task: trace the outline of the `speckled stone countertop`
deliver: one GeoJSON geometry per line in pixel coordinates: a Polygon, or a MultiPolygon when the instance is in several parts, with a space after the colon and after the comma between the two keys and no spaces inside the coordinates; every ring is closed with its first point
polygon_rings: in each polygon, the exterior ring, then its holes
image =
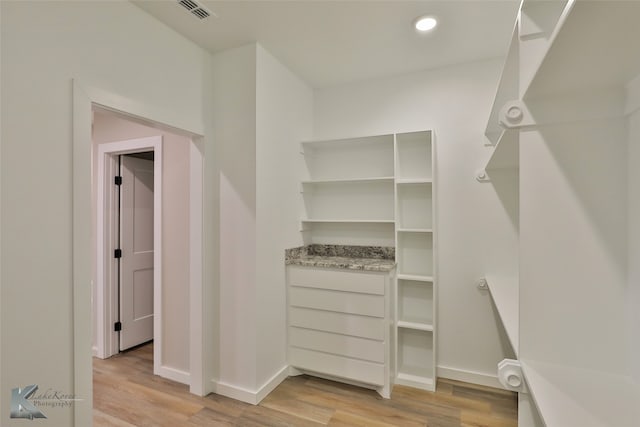
{"type": "Polygon", "coordinates": [[[383,272],[391,271],[395,266],[395,247],[333,245],[327,245],[314,244],[285,250],[285,264],[313,267],[331,268],[383,272]]]}

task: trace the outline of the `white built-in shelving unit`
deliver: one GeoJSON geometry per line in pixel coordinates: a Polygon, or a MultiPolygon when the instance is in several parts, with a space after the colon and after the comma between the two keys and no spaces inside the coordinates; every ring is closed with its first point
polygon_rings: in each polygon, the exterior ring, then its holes
{"type": "Polygon", "coordinates": [[[393,382],[429,390],[435,390],[436,320],[436,299],[435,218],[434,147],[431,130],[366,137],[301,143],[309,177],[301,183],[305,216],[301,221],[306,243],[395,246],[397,266],[391,298],[393,302],[390,315],[394,319],[391,328],[393,382]]]}
{"type": "Polygon", "coordinates": [[[494,303],[521,369],[527,387],[519,390],[519,426],[631,427],[640,425],[640,371],[636,366],[640,356],[640,327],[634,314],[640,310],[637,251],[640,222],[633,208],[639,204],[638,181],[633,179],[634,162],[627,159],[638,150],[640,103],[640,52],[636,46],[640,36],[640,2],[578,1],[522,1],[486,132],[488,143],[495,147],[485,167],[487,180],[492,183],[505,211],[504,238],[493,247],[502,256],[487,263],[486,279],[494,303]]]}
{"type": "Polygon", "coordinates": [[[303,196],[305,216],[301,221],[302,231],[307,232],[307,243],[336,244],[391,245],[394,239],[394,165],[393,161],[394,145],[394,134],[376,136],[320,141],[303,142],[301,147],[309,177],[300,184],[303,196]]]}
{"type": "Polygon", "coordinates": [[[434,236],[434,157],[431,131],[395,134],[395,153],[396,259],[397,263],[396,306],[396,337],[397,341],[396,364],[396,383],[431,390],[435,390],[435,356],[436,352],[435,325],[435,282],[436,272],[434,236]]]}

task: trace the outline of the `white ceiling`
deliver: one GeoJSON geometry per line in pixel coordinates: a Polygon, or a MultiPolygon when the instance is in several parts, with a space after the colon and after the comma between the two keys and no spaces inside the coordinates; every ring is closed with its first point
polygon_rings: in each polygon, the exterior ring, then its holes
{"type": "Polygon", "coordinates": [[[313,87],[327,87],[349,82],[443,66],[505,55],[517,12],[519,0],[372,1],[298,0],[281,1],[197,0],[217,15],[203,20],[197,19],[174,0],[132,0],[139,7],[212,53],[256,41],[313,87]],[[435,15],[439,21],[438,27],[428,35],[417,34],[412,25],[416,17],[426,14],[435,15]]]}

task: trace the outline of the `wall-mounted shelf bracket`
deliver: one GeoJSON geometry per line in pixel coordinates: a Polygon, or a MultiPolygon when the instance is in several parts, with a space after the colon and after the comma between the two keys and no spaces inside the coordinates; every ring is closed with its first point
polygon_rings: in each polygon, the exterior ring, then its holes
{"type": "Polygon", "coordinates": [[[477,181],[482,182],[489,182],[490,180],[489,176],[488,175],[484,169],[482,169],[477,171],[475,177],[477,181]]]}
{"type": "Polygon", "coordinates": [[[523,393],[527,392],[526,386],[520,363],[518,360],[510,359],[503,359],[498,365],[498,379],[503,386],[508,390],[523,393]]]}
{"type": "Polygon", "coordinates": [[[519,100],[514,100],[512,101],[508,101],[502,108],[499,113],[499,121],[500,125],[508,129],[517,128],[533,125],[535,124],[529,111],[524,103],[519,100]]]}

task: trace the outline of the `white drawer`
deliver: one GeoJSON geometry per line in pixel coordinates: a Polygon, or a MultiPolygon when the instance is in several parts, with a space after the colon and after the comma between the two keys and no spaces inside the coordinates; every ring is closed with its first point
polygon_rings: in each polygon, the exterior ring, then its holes
{"type": "Polygon", "coordinates": [[[385,363],[384,347],[385,342],[320,331],[305,329],[294,327],[289,327],[289,345],[301,348],[320,351],[333,354],[381,363],[385,363]]]}
{"type": "Polygon", "coordinates": [[[383,386],[385,381],[384,365],[376,363],[348,358],[299,348],[289,347],[289,362],[291,366],[307,370],[374,385],[383,386]]]}
{"type": "Polygon", "coordinates": [[[293,306],[311,308],[345,313],[379,317],[385,317],[385,303],[384,296],[334,291],[320,289],[291,286],[289,290],[289,304],[293,306]]]}
{"type": "Polygon", "coordinates": [[[294,266],[290,266],[288,270],[289,283],[294,286],[336,290],[350,292],[362,293],[380,295],[384,295],[385,291],[385,274],[381,273],[338,271],[327,269],[298,267],[294,266]]]}
{"type": "Polygon", "coordinates": [[[289,325],[324,331],[333,332],[383,341],[385,335],[384,320],[380,318],[370,317],[326,311],[294,307],[290,307],[289,314],[289,325]]]}

